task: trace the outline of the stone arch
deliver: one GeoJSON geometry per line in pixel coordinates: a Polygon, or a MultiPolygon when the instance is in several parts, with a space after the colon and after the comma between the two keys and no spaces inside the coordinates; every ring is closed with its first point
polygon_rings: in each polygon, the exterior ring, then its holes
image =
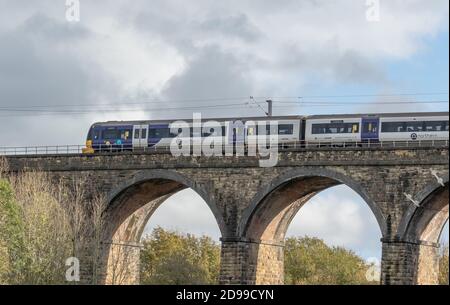
{"type": "MultiPolygon", "coordinates": [[[[438,195],[442,196],[442,192],[448,191],[449,175],[447,172],[442,178],[442,185],[436,181],[430,183],[414,196],[415,200],[420,203],[421,208],[414,205],[410,205],[402,218],[398,228],[397,235],[400,239],[414,241],[421,238],[421,234],[420,231],[424,229],[423,226],[427,223],[426,218],[432,217],[433,213],[424,214],[430,205],[437,204],[438,195]],[[418,227],[420,219],[422,222],[422,227],[418,227]],[[424,219],[426,223],[423,223],[424,219]]],[[[434,235],[434,241],[430,237],[425,240],[429,242],[437,242],[440,234],[438,236],[434,235]]],[[[432,219],[428,219],[429,222],[432,219]]]]}
{"type": "Polygon", "coordinates": [[[138,282],[138,269],[140,241],[145,225],[152,215],[165,200],[177,192],[187,188],[193,189],[209,206],[223,235],[225,231],[225,225],[222,214],[202,183],[197,182],[173,170],[144,170],[137,173],[116,187],[107,198],[108,205],[105,211],[106,224],[103,236],[104,245],[100,260],[105,266],[103,278],[106,283],[117,283],[130,284],[138,282]],[[122,261],[126,260],[126,265],[130,265],[133,270],[128,270],[129,266],[117,265],[122,261]]]}
{"type": "Polygon", "coordinates": [[[139,283],[140,263],[140,256],[141,238],[146,225],[148,221],[161,204],[173,194],[168,194],[152,201],[141,207],[132,214],[121,224],[112,237],[108,253],[106,277],[105,284],[134,284],[139,283]]]}
{"type": "Polygon", "coordinates": [[[438,284],[439,266],[439,239],[445,226],[449,218],[449,191],[448,172],[442,179],[443,186],[436,181],[428,185],[414,197],[420,202],[419,207],[415,206],[410,206],[406,212],[399,227],[398,236],[404,241],[413,245],[413,259],[412,263],[414,284],[438,284]]]}
{"type": "Polygon", "coordinates": [[[383,237],[386,233],[387,227],[385,218],[379,206],[370,198],[363,185],[343,173],[324,168],[314,167],[303,167],[286,172],[262,187],[252,200],[250,205],[244,212],[239,224],[239,233],[243,241],[247,242],[249,250],[247,266],[244,276],[249,282],[259,284],[284,284],[284,240],[286,232],[293,218],[306,202],[321,191],[336,185],[345,184],[362,197],[372,211],[379,225],[383,237]]]}
{"type": "MultiPolygon", "coordinates": [[[[343,184],[349,187],[363,198],[373,213],[378,223],[383,237],[387,231],[386,220],[379,206],[370,197],[364,187],[352,178],[339,172],[324,168],[314,168],[300,168],[288,171],[277,177],[261,188],[251,201],[249,207],[243,212],[238,229],[240,236],[253,238],[255,234],[249,234],[251,229],[257,229],[265,226],[261,223],[255,223],[256,218],[263,218],[262,220],[268,221],[270,213],[279,215],[282,219],[281,225],[287,227],[292,219],[301,207],[311,198],[323,190],[333,186],[343,184]],[[273,200],[273,192],[279,192],[278,196],[280,201],[278,206],[274,206],[275,210],[267,214],[263,209],[266,201],[273,200]],[[309,185],[300,192],[294,190],[295,188],[304,186],[305,184],[309,185]],[[285,196],[280,194],[285,191],[290,192],[292,196],[283,198],[285,196]]],[[[280,230],[285,228],[278,227],[276,232],[281,233],[280,230]]]]}
{"type": "MultiPolygon", "coordinates": [[[[106,213],[113,214],[115,210],[120,208],[124,201],[130,201],[129,195],[140,191],[144,188],[148,189],[156,186],[156,192],[150,192],[143,196],[139,196],[135,202],[133,202],[131,208],[135,211],[139,207],[160,197],[173,194],[185,188],[190,188],[197,192],[207,204],[215,217],[222,235],[226,234],[227,230],[222,213],[216,204],[213,196],[211,196],[202,183],[197,182],[173,170],[146,170],[136,173],[132,178],[127,180],[116,187],[107,198],[108,206],[106,213]]],[[[125,219],[122,217],[121,223],[125,219]]],[[[130,216],[132,213],[128,213],[130,216]]]]}

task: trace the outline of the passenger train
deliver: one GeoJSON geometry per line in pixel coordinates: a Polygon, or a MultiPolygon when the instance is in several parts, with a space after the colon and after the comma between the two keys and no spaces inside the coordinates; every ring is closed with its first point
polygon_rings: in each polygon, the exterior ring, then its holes
{"type": "MultiPolygon", "coordinates": [[[[209,129],[204,128],[200,137],[221,137],[224,145],[232,145],[241,140],[242,132],[238,133],[234,124],[239,121],[244,123],[243,137],[249,138],[262,136],[270,138],[269,126],[266,133],[261,132],[256,122],[266,122],[268,127],[270,121],[276,121],[278,125],[277,132],[277,140],[279,145],[284,146],[294,143],[301,145],[327,145],[336,146],[346,143],[354,144],[402,141],[440,141],[449,139],[449,112],[425,112],[423,113],[367,114],[292,116],[258,117],[210,119],[206,120],[217,122],[219,126],[209,129]],[[247,124],[254,121],[257,125],[247,124]]],[[[150,121],[115,121],[94,123],[91,127],[88,134],[84,153],[93,153],[110,148],[129,150],[151,148],[168,148],[174,137],[180,138],[180,134],[172,134],[170,127],[176,127],[176,120],[154,120],[150,121]]],[[[193,137],[192,120],[186,120],[190,127],[190,137],[193,137]]]]}

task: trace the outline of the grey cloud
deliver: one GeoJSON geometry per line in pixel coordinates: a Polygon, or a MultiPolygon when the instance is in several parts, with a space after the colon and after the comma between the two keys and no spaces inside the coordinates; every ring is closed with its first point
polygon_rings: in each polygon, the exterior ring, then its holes
{"type": "Polygon", "coordinates": [[[13,105],[51,105],[67,103],[79,103],[85,99],[89,91],[89,83],[87,75],[80,66],[80,62],[75,61],[65,54],[60,54],[51,50],[50,45],[45,47],[45,40],[41,45],[37,45],[25,37],[16,33],[8,33],[0,36],[0,40],[3,47],[0,56],[0,98],[2,104],[13,105]]]}
{"type": "MultiPolygon", "coordinates": [[[[241,104],[248,102],[254,88],[252,83],[247,64],[237,59],[231,54],[222,52],[219,48],[213,47],[207,47],[200,50],[197,55],[192,61],[188,62],[187,68],[180,74],[175,76],[168,80],[164,89],[161,94],[164,99],[173,100],[171,107],[178,106],[187,106],[180,102],[176,100],[196,99],[203,100],[207,103],[195,103],[195,105],[223,105],[240,103],[241,104]],[[231,100],[212,101],[208,102],[208,99],[214,100],[214,98],[231,100]],[[235,98],[243,98],[236,101],[235,98]]],[[[253,107],[243,106],[239,108],[230,107],[217,109],[213,108],[198,109],[207,116],[213,117],[264,115],[262,110],[253,105],[253,107]]],[[[192,116],[193,109],[186,111],[179,111],[176,113],[186,118],[186,115],[192,116]]]]}
{"type": "Polygon", "coordinates": [[[198,34],[192,29],[193,23],[192,21],[182,14],[177,14],[172,9],[169,4],[164,2],[161,6],[147,7],[144,9],[140,10],[136,13],[133,12],[130,14],[135,15],[131,23],[135,28],[146,39],[150,40],[158,39],[164,41],[169,44],[174,46],[186,55],[194,50],[194,42],[198,34]]]}
{"type": "Polygon", "coordinates": [[[38,105],[79,104],[92,102],[97,96],[102,94],[100,89],[104,89],[106,94],[111,94],[115,85],[102,70],[91,63],[88,58],[80,58],[75,50],[71,50],[70,45],[88,36],[86,28],[72,29],[63,22],[58,22],[42,15],[32,17],[13,31],[6,33],[0,33],[0,43],[2,47],[0,54],[0,99],[3,105],[38,105]],[[58,49],[55,44],[61,44],[65,49],[58,49]],[[39,37],[35,37],[38,32],[39,37]]]}
{"type": "Polygon", "coordinates": [[[320,48],[313,50],[309,50],[306,46],[287,45],[281,63],[274,62],[270,64],[276,66],[281,65],[287,72],[303,76],[308,75],[314,76],[320,78],[324,81],[330,81],[342,84],[354,83],[359,84],[385,85],[388,81],[387,77],[378,63],[355,50],[342,50],[339,46],[338,39],[329,41],[325,41],[320,48]]]}
{"type": "Polygon", "coordinates": [[[258,39],[262,37],[262,32],[250,20],[246,14],[235,14],[223,16],[205,17],[194,18],[196,16],[185,16],[182,14],[172,15],[170,11],[163,15],[160,10],[156,11],[151,9],[147,9],[138,13],[134,21],[135,28],[150,40],[159,39],[177,48],[179,52],[188,58],[193,57],[199,50],[198,44],[206,44],[218,48],[222,48],[222,44],[217,42],[218,41],[229,39],[237,39],[245,43],[255,43],[258,39]]]}
{"type": "Polygon", "coordinates": [[[51,43],[56,43],[54,44],[71,42],[72,43],[77,42],[81,39],[89,38],[91,31],[85,27],[80,23],[74,23],[59,21],[48,17],[42,13],[36,13],[26,20],[19,28],[22,33],[32,36],[36,39],[42,38],[51,43]]]}
{"type": "MultiPolygon", "coordinates": [[[[12,30],[0,32],[0,106],[7,107],[74,105],[85,104],[96,104],[100,100],[111,99],[117,95],[117,84],[102,69],[91,62],[89,58],[83,58],[71,47],[73,43],[79,43],[91,35],[85,28],[78,29],[69,27],[65,22],[60,22],[40,14],[33,16],[12,30]]],[[[10,116],[4,112],[0,112],[0,135],[8,145],[31,145],[81,143],[92,118],[86,117],[81,118],[65,117],[40,116],[38,112],[23,112],[32,116],[10,116]],[[11,132],[11,126],[14,126],[14,132],[11,132]]]]}
{"type": "Polygon", "coordinates": [[[353,50],[349,50],[337,58],[337,60],[334,65],[334,76],[337,81],[344,82],[362,83],[377,84],[382,84],[387,82],[386,77],[383,72],[376,64],[376,63],[363,56],[358,52],[353,50]]]}
{"type": "Polygon", "coordinates": [[[169,80],[165,89],[162,95],[170,99],[178,99],[191,97],[196,98],[227,97],[246,96],[252,91],[251,81],[246,77],[245,70],[245,64],[239,61],[230,54],[224,53],[217,48],[213,47],[208,47],[201,50],[194,60],[189,63],[187,69],[179,75],[175,76],[169,80]]]}
{"type": "Polygon", "coordinates": [[[251,42],[255,41],[261,36],[261,32],[259,30],[255,25],[251,23],[247,15],[245,14],[239,14],[211,19],[201,22],[199,27],[206,32],[210,32],[220,34],[234,38],[239,38],[246,41],[251,42]]]}

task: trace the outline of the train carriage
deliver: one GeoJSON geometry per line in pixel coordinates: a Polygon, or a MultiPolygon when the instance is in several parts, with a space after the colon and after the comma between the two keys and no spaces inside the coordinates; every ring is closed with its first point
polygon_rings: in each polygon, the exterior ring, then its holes
{"type": "Polygon", "coordinates": [[[194,136],[204,138],[208,137],[211,142],[222,142],[223,146],[240,144],[259,143],[263,140],[267,143],[276,143],[282,147],[292,145],[301,146],[306,145],[331,146],[364,145],[364,143],[393,143],[397,141],[449,141],[449,117],[448,112],[419,113],[362,114],[340,115],[290,116],[205,119],[202,123],[207,122],[199,134],[194,135],[193,120],[166,120],[111,122],[96,123],[91,126],[88,134],[85,153],[93,153],[99,151],[152,149],[168,149],[175,137],[179,140],[191,141],[194,136]],[[276,130],[271,130],[270,122],[276,122],[276,130]],[[182,134],[183,128],[190,130],[182,134]]]}
{"type": "Polygon", "coordinates": [[[93,153],[98,151],[125,150],[135,150],[151,148],[156,149],[168,149],[176,136],[179,141],[186,141],[190,139],[193,145],[192,138],[198,136],[217,142],[221,141],[224,145],[247,144],[250,142],[260,141],[265,138],[266,143],[273,143],[275,141],[281,145],[288,143],[299,142],[302,134],[301,129],[301,116],[286,116],[284,117],[256,117],[225,119],[224,118],[214,119],[205,119],[203,123],[207,122],[203,127],[199,135],[194,135],[193,120],[161,120],[155,121],[101,122],[93,124],[89,131],[86,146],[85,153],[93,153]],[[275,133],[271,132],[270,125],[271,121],[276,123],[276,129],[275,133]],[[182,134],[183,127],[189,129],[188,133],[182,134]],[[260,122],[264,123],[264,128],[257,125],[260,122]],[[174,134],[173,129],[179,129],[174,134]],[[262,132],[261,128],[267,129],[262,132]]]}
{"type": "Polygon", "coordinates": [[[361,145],[365,143],[388,143],[410,141],[431,141],[435,140],[440,141],[449,139],[449,117],[448,112],[431,112],[427,113],[401,113],[379,114],[332,115],[326,115],[310,116],[305,118],[305,133],[304,138],[306,143],[310,143],[324,145],[337,145],[357,143],[361,145]]]}
{"type": "Polygon", "coordinates": [[[406,117],[386,116],[380,118],[380,136],[379,134],[380,141],[431,141],[448,140],[449,136],[449,120],[448,116],[440,115],[414,115],[406,117]]]}

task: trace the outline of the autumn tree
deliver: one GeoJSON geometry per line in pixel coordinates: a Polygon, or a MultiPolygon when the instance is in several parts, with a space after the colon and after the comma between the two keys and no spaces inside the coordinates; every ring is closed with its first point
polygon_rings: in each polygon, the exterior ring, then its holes
{"type": "Polygon", "coordinates": [[[215,243],[211,238],[206,236],[198,237],[189,234],[185,235],[175,231],[167,231],[159,227],[154,229],[152,233],[143,240],[144,247],[141,252],[141,284],[217,284],[218,280],[220,253],[220,246],[215,243]]]}
{"type": "Polygon", "coordinates": [[[101,243],[101,235],[103,223],[102,214],[104,207],[104,201],[101,196],[87,197],[83,191],[87,187],[83,181],[74,181],[70,187],[62,181],[52,181],[47,174],[35,171],[17,173],[13,175],[6,175],[7,163],[0,157],[0,283],[7,284],[67,284],[65,276],[67,267],[64,262],[70,257],[78,257],[85,265],[91,268],[85,271],[92,274],[90,278],[92,283],[97,283],[100,277],[99,272],[102,267],[99,262],[101,243]]]}
{"type": "Polygon", "coordinates": [[[439,284],[444,285],[449,285],[449,247],[448,243],[443,246],[441,252],[440,250],[439,263],[439,284]]]}
{"type": "Polygon", "coordinates": [[[303,237],[301,238],[287,238],[285,245],[285,280],[286,284],[311,284],[315,285],[320,284],[334,284],[339,285],[362,284],[369,284],[365,275],[370,266],[361,258],[351,251],[341,247],[330,247],[325,244],[323,240],[317,238],[303,237]]]}

